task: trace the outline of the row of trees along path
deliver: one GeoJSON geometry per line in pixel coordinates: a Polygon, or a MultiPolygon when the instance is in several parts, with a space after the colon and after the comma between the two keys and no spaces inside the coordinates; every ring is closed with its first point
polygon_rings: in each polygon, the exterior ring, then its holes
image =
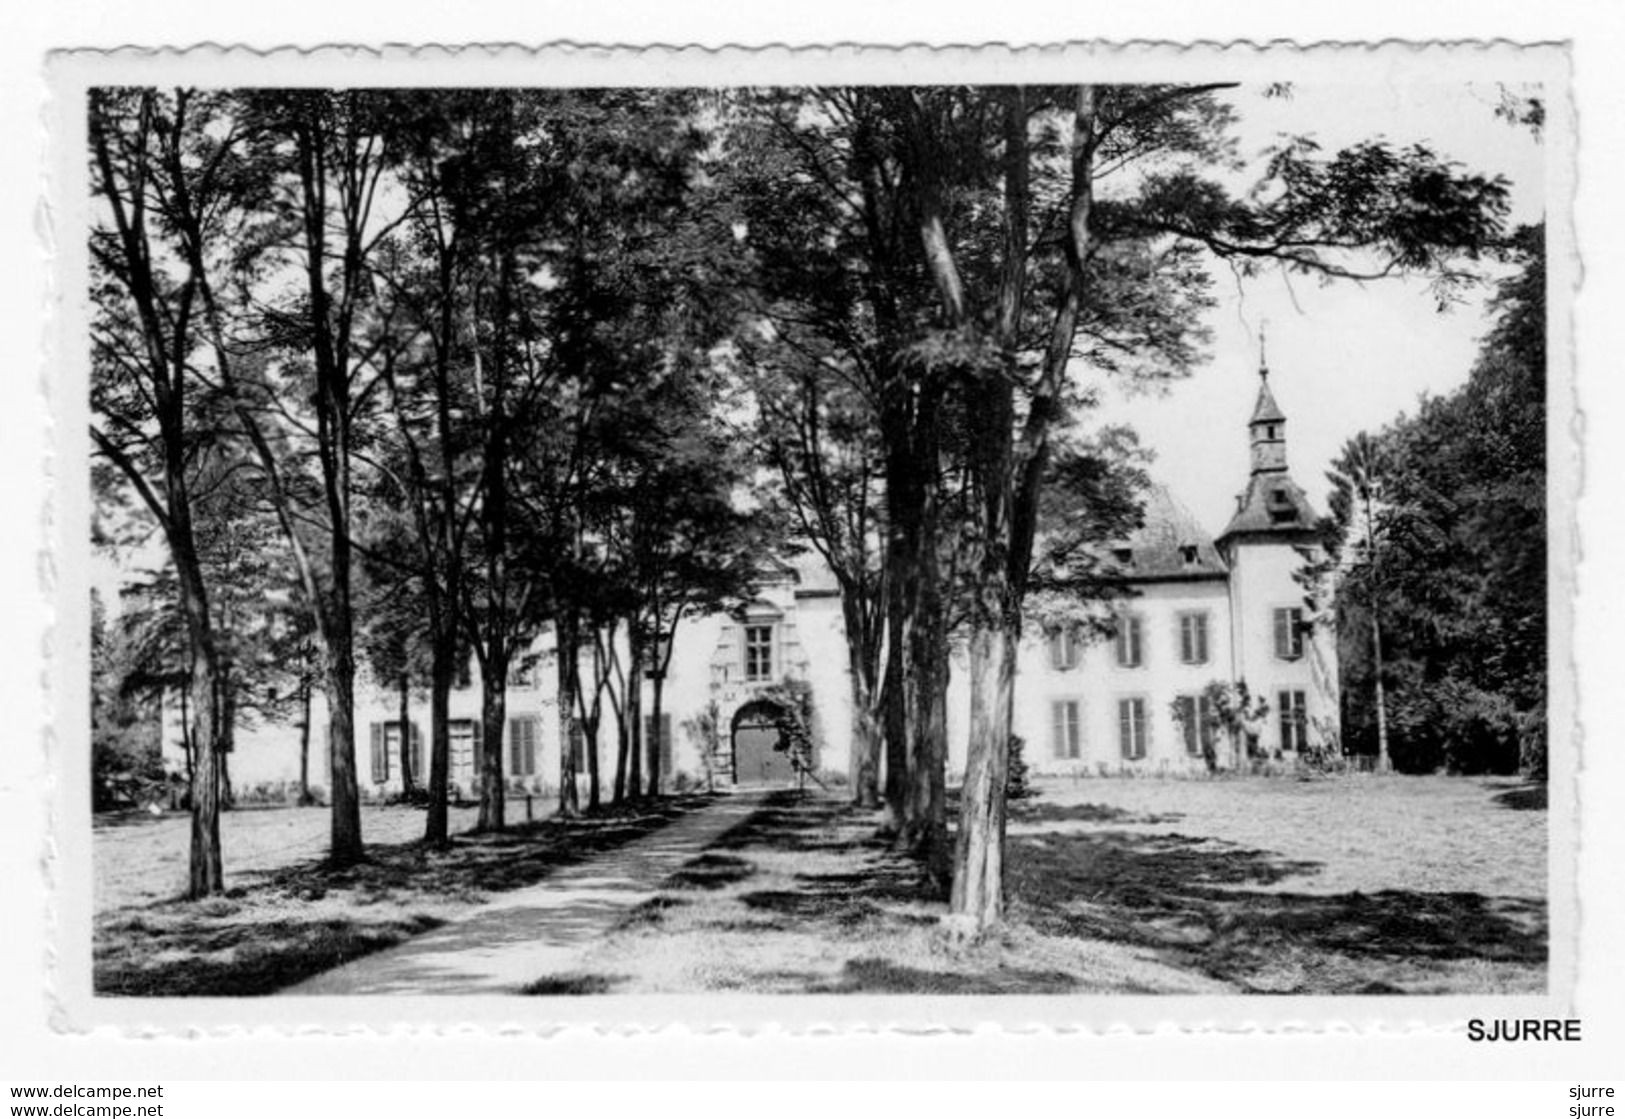
{"type": "MultiPolygon", "coordinates": [[[[502,827],[503,687],[544,624],[555,632],[561,742],[619,715],[611,798],[660,789],[658,742],[642,742],[640,671],[652,666],[654,716],[681,618],[745,601],[767,558],[810,546],[835,573],[849,646],[854,792],[946,893],[958,926],[977,932],[1001,921],[1005,781],[1017,644],[1023,629],[1109,592],[1086,547],[1133,524],[1136,451],[1129,435],[1085,426],[1095,379],[1184,376],[1202,360],[1213,263],[1349,278],[1425,273],[1443,297],[1472,278],[1464,265],[1501,244],[1506,187],[1428,151],[1371,141],[1328,155],[1308,141],[1285,141],[1242,183],[1229,132],[1235,113],[1220,85],[686,91],[96,91],[91,104],[95,326],[93,408],[103,519],[152,523],[169,547],[184,638],[176,672],[191,699],[194,896],[219,889],[219,766],[232,709],[220,701],[222,572],[200,549],[200,523],[223,518],[274,524],[283,575],[263,579],[257,608],[307,632],[331,710],[332,858],[361,857],[353,720],[358,647],[381,679],[431,684],[428,839],[445,840],[449,688],[470,651],[484,679],[480,825],[502,827]],[[970,647],[971,733],[957,844],[947,828],[946,653],[955,634],[970,647]],[[208,500],[229,477],[232,502],[208,500]]],[[[578,810],[572,750],[561,750],[561,811],[578,810]]],[[[595,746],[586,750],[589,808],[603,796],[595,746]]]]}

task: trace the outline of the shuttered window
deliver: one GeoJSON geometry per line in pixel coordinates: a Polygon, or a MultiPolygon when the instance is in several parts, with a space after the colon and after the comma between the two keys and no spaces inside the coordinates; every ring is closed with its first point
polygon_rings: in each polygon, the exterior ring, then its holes
{"type": "Polygon", "coordinates": [[[1208,614],[1204,612],[1189,612],[1179,614],[1179,642],[1181,662],[1185,664],[1206,664],[1209,659],[1208,634],[1208,614]]]}
{"type": "Polygon", "coordinates": [[[1186,751],[1190,756],[1202,756],[1214,746],[1216,733],[1213,701],[1205,695],[1183,695],[1176,698],[1177,721],[1179,722],[1186,751]]]}
{"type": "Polygon", "coordinates": [[[538,719],[533,716],[520,716],[509,719],[509,775],[515,777],[529,777],[535,775],[538,731],[538,719]]]}
{"type": "Polygon", "coordinates": [[[1280,746],[1283,751],[1296,752],[1302,751],[1307,745],[1306,694],[1300,690],[1283,690],[1278,693],[1278,708],[1280,724],[1280,746]]]}
{"type": "Polygon", "coordinates": [[[1146,756],[1148,736],[1146,701],[1143,697],[1130,697],[1119,700],[1120,748],[1124,760],[1139,760],[1146,756]]]}
{"type": "Polygon", "coordinates": [[[1279,659],[1292,660],[1299,659],[1303,654],[1303,625],[1301,608],[1278,608],[1273,611],[1274,639],[1276,655],[1279,659]]]}
{"type": "Polygon", "coordinates": [[[370,725],[370,743],[371,779],[373,784],[382,784],[387,781],[389,769],[388,762],[388,744],[385,731],[385,724],[375,722],[370,725]]]}
{"type": "MultiPolygon", "coordinates": [[[[398,721],[372,722],[370,729],[371,761],[372,780],[376,784],[381,784],[389,780],[392,774],[399,777],[399,762],[401,743],[401,725],[398,721]]],[[[419,726],[413,722],[410,726],[410,764],[414,781],[420,782],[424,779],[422,735],[419,726]]]]}
{"type": "Polygon", "coordinates": [[[1050,634],[1048,641],[1051,668],[1062,671],[1074,669],[1078,663],[1080,642],[1077,631],[1074,627],[1065,627],[1050,634]]]}
{"type": "Polygon", "coordinates": [[[450,744],[450,770],[453,777],[470,776],[475,770],[483,739],[481,725],[478,720],[451,720],[448,724],[450,744]]]}
{"type": "Polygon", "coordinates": [[[1138,615],[1122,615],[1117,619],[1115,636],[1116,663],[1122,667],[1140,667],[1143,663],[1143,619],[1138,615]]]}
{"type": "Polygon", "coordinates": [[[1063,760],[1080,758],[1081,752],[1080,704],[1075,700],[1052,702],[1052,752],[1054,758],[1063,760]]]}

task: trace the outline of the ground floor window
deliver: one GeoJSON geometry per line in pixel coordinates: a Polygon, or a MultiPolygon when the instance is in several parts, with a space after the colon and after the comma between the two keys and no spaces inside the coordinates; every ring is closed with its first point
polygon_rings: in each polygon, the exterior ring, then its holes
{"type": "Polygon", "coordinates": [[[1180,695],[1176,699],[1176,712],[1187,754],[1194,756],[1203,756],[1212,751],[1215,745],[1215,715],[1212,701],[1207,695],[1180,695]]]}
{"type": "MultiPolygon", "coordinates": [[[[370,725],[369,741],[370,745],[371,776],[373,784],[383,784],[393,776],[401,776],[399,763],[401,746],[402,724],[398,721],[388,722],[375,722],[370,725]]],[[[410,762],[414,782],[421,783],[423,774],[422,763],[422,738],[417,724],[409,724],[410,762]]]]}
{"type": "Polygon", "coordinates": [[[1052,702],[1052,752],[1055,759],[1077,759],[1081,755],[1080,704],[1075,700],[1052,702]]]}
{"type": "Polygon", "coordinates": [[[474,772],[482,738],[480,721],[476,720],[449,720],[448,727],[450,772],[454,775],[470,775],[474,772]]]}
{"type": "Polygon", "coordinates": [[[530,777],[536,774],[536,758],[539,730],[538,719],[534,716],[520,716],[509,719],[509,775],[515,777],[530,777]]]}
{"type": "Polygon", "coordinates": [[[1146,757],[1148,738],[1147,707],[1144,697],[1129,697],[1119,700],[1119,717],[1120,745],[1122,756],[1125,760],[1138,760],[1146,757]]]}
{"type": "Polygon", "coordinates": [[[1299,690],[1280,690],[1278,694],[1278,707],[1280,723],[1280,742],[1282,751],[1297,752],[1303,751],[1307,745],[1307,724],[1305,691],[1299,690]]]}

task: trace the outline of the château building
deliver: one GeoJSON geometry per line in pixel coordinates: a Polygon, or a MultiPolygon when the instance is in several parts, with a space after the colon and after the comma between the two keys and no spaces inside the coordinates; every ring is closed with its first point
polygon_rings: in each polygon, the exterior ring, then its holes
{"type": "MultiPolygon", "coordinates": [[[[1338,719],[1336,644],[1329,619],[1313,616],[1296,576],[1320,548],[1315,511],[1287,468],[1287,421],[1261,366],[1256,400],[1246,425],[1251,467],[1229,523],[1215,540],[1166,488],[1149,491],[1142,528],[1112,546],[1110,560],[1119,589],[1103,639],[1075,627],[1027,634],[1018,667],[1014,721],[1030,769],[1038,773],[1084,775],[1197,772],[1336,746],[1338,719]],[[1267,708],[1235,735],[1215,726],[1215,690],[1242,686],[1267,708]]],[[[790,781],[795,775],[778,730],[786,706],[794,706],[811,742],[811,767],[826,780],[848,777],[854,713],[838,588],[831,574],[811,556],[774,571],[744,610],[685,621],[676,636],[659,725],[663,774],[672,781],[722,785],[790,781]]],[[[557,709],[552,634],[544,632],[508,678],[505,765],[512,790],[551,794],[559,781],[563,724],[557,709]]],[[[378,795],[401,787],[399,697],[362,684],[357,695],[357,764],[363,789],[378,795]]],[[[240,729],[229,767],[236,790],[291,786],[299,780],[299,728],[266,726],[240,729]]],[[[471,664],[450,698],[451,780],[464,794],[474,794],[481,738],[479,681],[471,664]]],[[[964,653],[955,651],[949,697],[950,782],[963,772],[969,706],[964,653]]],[[[428,695],[409,695],[409,733],[415,780],[425,779],[428,695]]],[[[326,787],[326,715],[318,695],[311,713],[310,782],[326,787]]],[[[617,750],[615,713],[606,706],[598,734],[599,765],[607,789],[617,750]]],[[[178,720],[166,727],[166,760],[173,769],[183,765],[178,720]]],[[[577,772],[585,775],[584,741],[576,734],[577,772]]],[[[643,711],[651,712],[650,681],[644,680],[643,711]]],[[[646,713],[646,740],[658,729],[646,713]]]]}

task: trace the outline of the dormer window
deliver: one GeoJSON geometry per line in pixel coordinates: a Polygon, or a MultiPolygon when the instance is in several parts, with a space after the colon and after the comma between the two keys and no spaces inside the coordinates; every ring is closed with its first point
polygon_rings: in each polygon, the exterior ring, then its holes
{"type": "Polygon", "coordinates": [[[1133,550],[1129,547],[1118,547],[1113,549],[1113,556],[1117,563],[1128,565],[1133,561],[1133,550]]]}
{"type": "Polygon", "coordinates": [[[1180,546],[1180,552],[1183,562],[1187,566],[1194,566],[1198,563],[1199,557],[1199,551],[1197,546],[1188,544],[1180,546]]]}

